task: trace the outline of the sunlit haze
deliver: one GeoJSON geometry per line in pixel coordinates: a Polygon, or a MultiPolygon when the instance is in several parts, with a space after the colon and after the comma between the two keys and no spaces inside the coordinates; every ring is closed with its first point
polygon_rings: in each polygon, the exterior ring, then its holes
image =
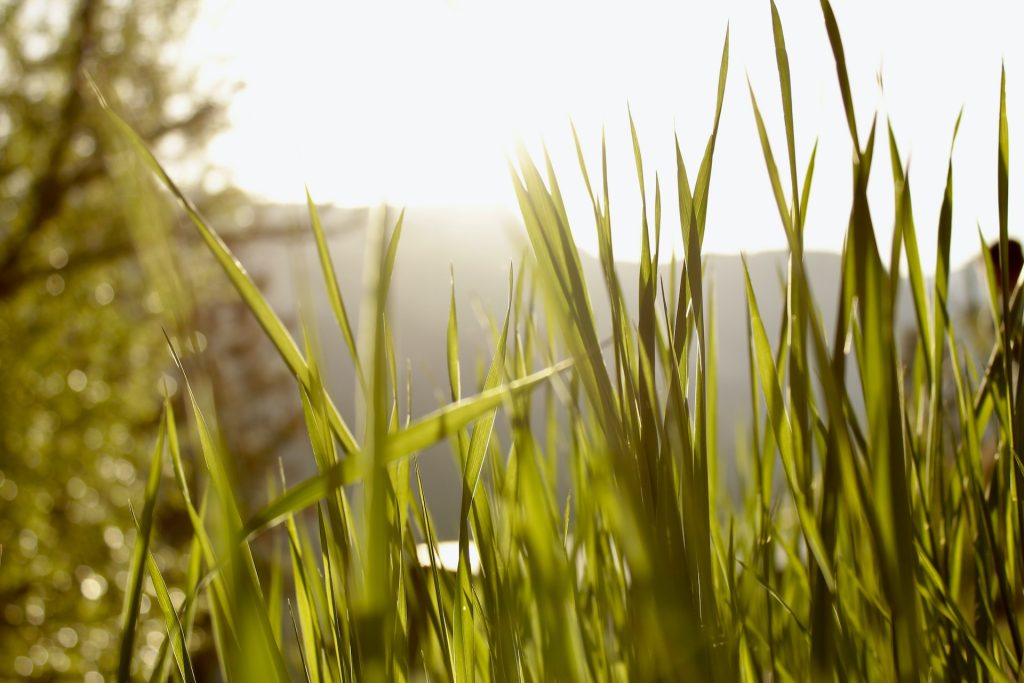
{"type": "MultiPolygon", "coordinates": [[[[231,128],[211,144],[208,155],[241,187],[272,201],[300,202],[305,182],[319,201],[356,206],[383,202],[401,206],[515,205],[508,164],[520,139],[535,154],[548,145],[583,248],[594,250],[596,238],[572,143],[569,120],[576,122],[591,169],[599,168],[601,127],[606,127],[617,254],[629,258],[637,254],[640,206],[627,117],[627,103],[636,121],[652,196],[656,170],[662,179],[667,235],[678,249],[673,133],[677,133],[693,178],[710,130],[722,43],[730,26],[730,71],[714,169],[705,252],[734,252],[785,248],[784,237],[766,175],[747,89],[748,77],[766,119],[779,164],[787,164],[768,1],[653,3],[419,1],[358,3],[299,1],[283,3],[206,0],[183,57],[199,66],[202,81],[235,80],[246,83],[230,109],[231,128]]],[[[989,239],[998,234],[996,206],[996,134],[1000,62],[1007,65],[1011,147],[1011,233],[1020,231],[1024,177],[1024,125],[1024,52],[1019,35],[1024,12],[1012,2],[849,2],[836,2],[862,135],[875,112],[891,119],[905,159],[910,158],[915,214],[925,263],[933,262],[936,225],[953,125],[962,104],[965,110],[954,157],[955,183],[953,261],[962,262],[978,252],[977,225],[989,239]]],[[[798,164],[802,174],[816,138],[821,139],[806,231],[808,249],[839,250],[849,211],[851,149],[819,3],[779,0],[794,82],[798,164]]],[[[891,236],[892,186],[887,153],[881,147],[869,190],[880,238],[891,236]]]]}

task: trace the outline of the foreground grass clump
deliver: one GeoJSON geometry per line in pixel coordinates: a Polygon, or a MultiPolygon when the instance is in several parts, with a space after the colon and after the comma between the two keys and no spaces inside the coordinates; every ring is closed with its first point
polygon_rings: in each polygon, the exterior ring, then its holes
{"type": "MultiPolygon", "coordinates": [[[[814,167],[813,153],[801,180],[797,165],[788,61],[780,18],[771,6],[789,162],[780,169],[752,91],[751,97],[763,153],[790,251],[781,339],[773,348],[748,277],[753,426],[749,450],[736,455],[754,474],[754,484],[731,516],[714,491],[717,478],[714,323],[703,285],[701,251],[717,130],[728,69],[728,37],[723,51],[714,126],[693,182],[677,151],[678,217],[686,252],[679,281],[660,281],[661,191],[643,199],[639,320],[629,319],[612,252],[606,163],[596,187],[580,152],[580,165],[591,197],[613,327],[598,330],[555,173],[522,156],[512,178],[533,249],[535,279],[548,324],[542,337],[521,277],[509,284],[509,306],[495,330],[495,352],[475,395],[464,395],[458,360],[458,325],[453,296],[448,341],[451,402],[428,416],[414,417],[398,403],[400,384],[386,316],[386,302],[402,225],[376,232],[376,260],[357,330],[350,323],[312,199],[308,205],[329,298],[359,377],[363,422],[354,433],[325,391],[310,333],[299,347],[216,234],[142,146],[139,150],[178,199],[297,379],[318,475],[280,491],[255,515],[244,517],[220,444],[186,384],[206,476],[204,491],[190,490],[179,445],[178,419],[168,402],[156,446],[126,600],[120,678],[132,674],[135,621],[145,576],[151,577],[168,632],[152,678],[196,678],[189,637],[200,609],[209,617],[219,672],[229,680],[591,680],[1020,680],[1024,655],[1017,604],[1024,582],[1024,506],[1018,445],[1024,438],[1024,386],[1014,369],[1022,298],[1003,270],[986,261],[997,343],[988,367],[976,373],[946,311],[953,190],[950,171],[940,214],[938,261],[929,296],[918,253],[909,181],[891,129],[887,133],[896,196],[893,244],[878,245],[866,199],[878,121],[863,139],[853,111],[839,30],[827,0],[821,2],[853,145],[853,201],[842,261],[839,313],[833,330],[825,330],[803,267],[803,229],[814,167]],[[443,568],[414,465],[416,452],[442,439],[450,440],[463,472],[459,560],[454,572],[443,568]],[[163,459],[169,456],[194,528],[185,603],[174,605],[148,548],[163,459]],[[917,324],[913,357],[902,357],[893,338],[896,295],[904,254],[917,324]],[[280,538],[281,548],[262,571],[249,543],[267,534],[280,538]],[[555,499],[556,458],[567,458],[572,492],[568,500],[555,499]],[[983,438],[997,433],[995,465],[982,470],[983,438]],[[511,426],[506,440],[492,429],[500,411],[511,426]],[[773,490],[775,463],[781,463],[786,490],[773,490]],[[420,541],[427,543],[427,563],[417,559],[420,541]]],[[[1008,263],[1006,85],[1000,94],[998,160],[1001,263],[1008,263]]],[[[638,184],[645,193],[644,170],[634,129],[638,184]]]]}

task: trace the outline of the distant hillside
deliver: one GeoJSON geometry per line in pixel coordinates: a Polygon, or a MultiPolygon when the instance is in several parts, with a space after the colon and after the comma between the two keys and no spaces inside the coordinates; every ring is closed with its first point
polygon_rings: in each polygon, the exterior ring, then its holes
{"type": "MultiPolygon", "coordinates": [[[[492,208],[408,209],[392,287],[390,310],[401,373],[407,361],[412,370],[413,412],[419,416],[436,408],[447,392],[446,337],[451,271],[455,277],[464,394],[474,392],[480,360],[488,360],[493,349],[481,312],[501,317],[507,304],[507,277],[510,262],[518,269],[527,245],[518,217],[492,208]]],[[[263,282],[263,289],[274,307],[293,327],[297,324],[296,305],[308,294],[311,298],[331,391],[347,419],[354,421],[354,372],[322,287],[315,249],[309,239],[249,243],[237,253],[247,268],[263,282]]],[[[748,429],[750,417],[750,394],[747,355],[746,302],[741,259],[738,255],[708,255],[705,286],[713,287],[717,321],[719,397],[719,440],[723,477],[735,482],[733,451],[737,429],[748,429]]],[[[359,319],[367,222],[382,219],[393,225],[397,212],[327,208],[322,213],[340,282],[353,324],[359,319]]],[[[442,443],[420,458],[423,480],[442,535],[455,533],[458,502],[457,474],[448,445],[442,443]]],[[[749,254],[747,260],[761,311],[773,341],[779,329],[787,255],[781,252],[749,254]]],[[[807,253],[804,261],[826,328],[834,326],[838,288],[839,255],[826,253],[807,253]]],[[[271,206],[256,211],[257,226],[305,229],[308,222],[304,206],[271,206]]],[[[598,259],[581,254],[598,324],[607,330],[610,316],[598,259]]],[[[973,267],[952,274],[950,308],[957,309],[978,298],[980,290],[973,267]]],[[[313,464],[307,448],[298,439],[293,452],[286,455],[286,465],[295,478],[309,474],[313,464]]],[[[627,302],[634,307],[637,299],[638,264],[620,262],[618,269],[627,302]]],[[[910,298],[904,283],[899,302],[899,327],[908,329],[913,325],[910,298]]],[[[284,407],[298,407],[295,395],[271,398],[284,407]]],[[[668,284],[668,268],[662,274],[668,284]]]]}

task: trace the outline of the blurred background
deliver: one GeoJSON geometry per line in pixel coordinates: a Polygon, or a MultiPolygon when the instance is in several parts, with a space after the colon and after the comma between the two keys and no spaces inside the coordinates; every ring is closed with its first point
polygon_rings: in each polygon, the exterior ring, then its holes
{"type": "MultiPolygon", "coordinates": [[[[159,198],[113,136],[84,79],[87,72],[150,143],[183,158],[203,159],[196,153],[222,127],[232,85],[197,92],[190,71],[175,66],[167,49],[189,31],[197,9],[196,2],[4,2],[0,11],[0,388],[0,610],[0,678],[87,679],[113,669],[126,567],[135,531],[129,506],[138,500],[162,400],[160,379],[169,361],[161,326],[190,326],[220,295],[202,285],[203,268],[181,269],[174,263],[194,245],[176,239],[178,227],[168,204],[159,198]],[[189,304],[194,287],[210,294],[189,304]]],[[[164,506],[165,544],[155,551],[171,571],[177,564],[175,508],[164,506]]],[[[215,214],[233,202],[231,191],[196,197],[215,214]]]]}
{"type": "MultiPolygon", "coordinates": [[[[608,123],[612,163],[623,283],[635,283],[638,209],[625,105],[631,101],[642,139],[665,178],[675,178],[670,133],[677,125],[686,158],[698,156],[710,122],[721,43],[730,20],[735,62],[747,69],[756,88],[773,93],[770,15],[764,3],[725,3],[713,9],[660,10],[654,3],[623,12],[568,3],[547,15],[534,3],[489,14],[473,3],[428,3],[421,9],[391,2],[389,11],[300,2],[284,17],[281,4],[214,0],[9,0],[0,4],[0,678],[101,681],[115,668],[120,614],[138,507],[164,392],[180,403],[182,378],[171,366],[165,334],[183,351],[193,384],[216,424],[251,508],[261,501],[280,464],[291,482],[313,471],[297,396],[286,369],[181,215],[108,125],[85,75],[144,138],[251,272],[272,304],[294,330],[303,315],[317,330],[331,389],[347,419],[354,413],[353,373],[319,284],[301,189],[307,181],[318,199],[353,321],[357,319],[366,228],[410,206],[391,298],[398,356],[413,369],[413,413],[424,414],[443,400],[449,277],[454,272],[468,385],[489,351],[489,316],[505,309],[508,265],[523,263],[525,246],[504,165],[517,136],[532,148],[547,139],[562,174],[577,183],[567,115],[576,118],[590,163],[597,163],[602,124],[608,123]],[[545,58],[567,51],[571,58],[546,70],[545,58]]],[[[971,99],[959,143],[965,148],[955,235],[952,307],[982,330],[978,281],[970,261],[977,252],[976,222],[991,237],[994,223],[995,117],[1000,53],[1016,60],[1004,9],[992,5],[965,17],[950,8],[936,12],[931,35],[916,51],[891,48],[920,16],[902,7],[883,34],[850,51],[863,106],[886,106],[920,162],[921,245],[932,244],[951,128],[961,102],[971,99]],[[903,99],[887,100],[875,79],[882,56],[903,99]],[[966,31],[956,43],[943,38],[958,26],[966,31]]],[[[745,313],[738,248],[763,251],[749,261],[766,319],[781,311],[782,239],[761,163],[742,76],[730,79],[717,173],[731,180],[711,200],[709,276],[714,281],[720,345],[719,383],[720,409],[720,446],[725,461],[748,416],[745,313]]],[[[848,204],[848,149],[822,146],[808,233],[816,250],[806,258],[827,326],[834,315],[838,244],[848,204]]],[[[823,29],[813,7],[804,32],[794,3],[792,19],[796,73],[803,164],[817,135],[843,142],[842,121],[823,29]]],[[[154,552],[171,586],[182,575],[188,524],[173,487],[163,487],[154,552]]],[[[423,456],[423,483],[442,538],[456,530],[456,471],[447,446],[423,456]]],[[[151,594],[143,598],[141,676],[152,665],[165,630],[151,594]]],[[[857,10],[837,5],[850,35],[870,38],[871,2],[857,10]]],[[[588,219],[577,235],[584,249],[595,244],[588,219]]],[[[599,264],[584,253],[584,270],[598,283],[599,264]]],[[[606,302],[594,300],[597,319],[607,321],[606,302]]],[[[744,474],[725,470],[728,483],[744,474]]]]}

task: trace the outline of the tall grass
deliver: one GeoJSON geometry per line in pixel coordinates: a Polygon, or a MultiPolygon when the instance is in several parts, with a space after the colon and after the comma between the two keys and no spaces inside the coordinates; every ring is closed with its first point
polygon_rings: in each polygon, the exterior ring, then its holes
{"type": "MultiPolygon", "coordinates": [[[[318,474],[276,491],[263,509],[245,518],[228,472],[226,454],[185,382],[205,474],[202,490],[189,489],[171,403],[160,426],[125,605],[120,681],[132,678],[138,601],[147,573],[167,622],[167,637],[150,679],[195,679],[191,634],[199,614],[208,614],[221,676],[234,680],[723,680],[1020,680],[1024,655],[1017,608],[1024,582],[1024,505],[1018,444],[1024,442],[1024,385],[1018,377],[1022,296],[986,259],[996,345],[987,368],[975,368],[947,313],[953,192],[951,163],[941,209],[935,281],[925,281],[917,243],[909,177],[891,127],[856,121],[839,30],[828,0],[820,1],[853,148],[853,198],[843,250],[836,327],[826,330],[804,267],[804,227],[816,158],[797,160],[789,65],[781,17],[771,4],[786,148],[773,150],[754,91],[750,95],[768,176],[790,250],[782,333],[773,347],[748,273],[746,278],[753,416],[749,446],[734,457],[754,475],[739,506],[731,510],[717,495],[715,315],[703,280],[702,253],[717,132],[728,71],[728,34],[723,48],[713,127],[694,175],[676,145],[678,214],[685,258],[663,278],[661,180],[650,198],[635,127],[632,132],[643,209],[638,318],[630,319],[612,248],[606,154],[595,174],[575,141],[597,231],[604,292],[589,290],[553,165],[521,154],[511,176],[530,243],[538,306],[523,292],[524,273],[510,274],[508,307],[494,334],[494,351],[487,373],[468,391],[458,362],[459,328],[453,288],[448,334],[450,403],[423,417],[403,409],[386,305],[402,224],[372,233],[373,257],[358,327],[352,326],[312,198],[309,213],[329,300],[359,379],[360,425],[348,425],[325,390],[312,329],[297,343],[262,297],[240,263],[123,121],[112,118],[180,203],[296,378],[318,474]],[[168,454],[194,530],[184,603],[175,607],[148,548],[164,455],[168,454]],[[457,568],[446,571],[419,481],[417,452],[447,438],[461,467],[462,479],[457,568]],[[893,243],[879,244],[869,208],[867,186],[876,147],[888,145],[894,183],[893,243]],[[918,341],[909,357],[895,345],[895,310],[902,262],[906,261],[918,341]],[[280,540],[262,572],[249,544],[267,534],[280,540]],[[590,302],[597,295],[609,297],[611,329],[598,329],[590,302]],[[571,495],[560,501],[555,484],[559,459],[569,465],[571,495]],[[983,453],[995,433],[995,466],[982,468],[983,453]],[[499,411],[511,426],[506,439],[493,430],[499,411]],[[426,542],[427,562],[418,561],[417,542],[426,542]],[[780,463],[786,487],[772,488],[780,463]]],[[[1003,76],[997,148],[1001,263],[1007,263],[1008,142],[1003,76]]]]}

